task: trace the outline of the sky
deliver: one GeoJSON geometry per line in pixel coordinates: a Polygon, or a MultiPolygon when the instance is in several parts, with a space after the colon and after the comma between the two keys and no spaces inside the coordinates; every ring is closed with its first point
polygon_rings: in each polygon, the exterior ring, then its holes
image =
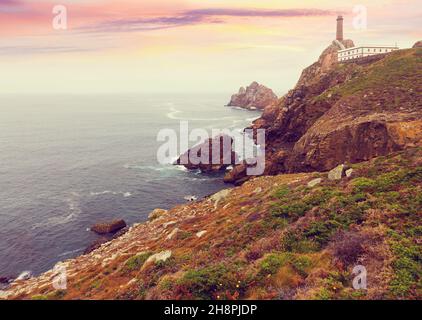
{"type": "Polygon", "coordinates": [[[234,93],[241,86],[257,81],[273,89],[277,94],[282,95],[295,85],[303,68],[314,62],[322,51],[335,37],[336,16],[342,14],[345,20],[345,38],[353,39],[356,45],[374,44],[378,45],[397,44],[401,48],[411,47],[416,41],[422,39],[422,7],[419,0],[362,0],[358,1],[308,0],[129,0],[0,0],[0,93],[24,94],[29,93],[204,93],[234,93]],[[53,28],[53,21],[57,14],[52,12],[56,5],[63,5],[67,12],[67,29],[53,28]],[[357,5],[363,5],[367,13],[367,27],[358,27],[353,23],[363,11],[353,12],[357,5]]]}

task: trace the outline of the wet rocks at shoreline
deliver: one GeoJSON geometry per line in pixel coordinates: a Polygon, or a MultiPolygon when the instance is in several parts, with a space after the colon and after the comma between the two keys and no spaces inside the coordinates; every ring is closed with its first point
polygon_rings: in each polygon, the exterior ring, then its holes
{"type": "Polygon", "coordinates": [[[218,135],[217,137],[211,138],[196,146],[190,149],[183,154],[176,160],[175,165],[182,165],[189,170],[199,170],[203,173],[213,173],[223,171],[229,166],[236,164],[238,160],[238,156],[234,150],[233,152],[233,138],[227,135],[218,135]]]}
{"type": "Polygon", "coordinates": [[[125,221],[121,219],[117,219],[115,220],[107,222],[99,223],[98,223],[94,225],[90,228],[90,230],[98,234],[102,235],[107,234],[114,233],[126,227],[127,226],[125,221]]]}

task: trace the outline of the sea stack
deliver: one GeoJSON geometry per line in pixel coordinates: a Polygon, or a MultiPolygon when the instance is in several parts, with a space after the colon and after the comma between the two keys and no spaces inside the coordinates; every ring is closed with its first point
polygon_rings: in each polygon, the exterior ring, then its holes
{"type": "Polygon", "coordinates": [[[239,107],[252,110],[258,109],[262,109],[273,104],[277,102],[278,98],[272,90],[265,86],[258,83],[254,81],[252,84],[245,88],[243,87],[240,88],[238,93],[233,95],[228,105],[229,106],[239,107]]]}

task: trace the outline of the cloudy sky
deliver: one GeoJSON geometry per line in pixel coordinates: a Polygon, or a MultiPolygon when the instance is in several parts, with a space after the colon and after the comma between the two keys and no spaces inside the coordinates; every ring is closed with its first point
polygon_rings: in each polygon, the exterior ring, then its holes
{"type": "Polygon", "coordinates": [[[356,44],[398,44],[401,48],[409,47],[422,38],[422,8],[419,0],[374,0],[366,1],[302,0],[118,0],[0,0],[0,93],[173,93],[232,92],[254,80],[267,85],[280,94],[284,93],[295,84],[302,69],[316,60],[319,54],[335,37],[336,16],[340,13],[345,16],[345,36],[354,40],[356,44]],[[55,5],[64,5],[67,9],[68,30],[55,30],[52,26],[54,15],[52,11],[55,5]],[[367,29],[354,29],[353,22],[357,13],[352,12],[356,4],[363,4],[367,9],[367,29]]]}

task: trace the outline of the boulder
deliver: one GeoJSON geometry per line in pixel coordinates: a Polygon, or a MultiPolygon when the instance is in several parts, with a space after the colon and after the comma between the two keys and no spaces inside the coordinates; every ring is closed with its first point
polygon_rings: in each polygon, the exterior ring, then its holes
{"type": "Polygon", "coordinates": [[[178,233],[180,230],[180,229],[176,227],[171,233],[167,235],[166,240],[170,240],[174,238],[178,233]]]}
{"type": "Polygon", "coordinates": [[[161,209],[157,208],[158,209],[154,209],[148,216],[148,219],[152,221],[168,213],[168,210],[161,209]]]}
{"type": "Polygon", "coordinates": [[[175,165],[182,165],[190,170],[199,170],[204,173],[208,173],[224,171],[228,166],[236,164],[238,160],[238,157],[235,151],[233,151],[233,138],[227,135],[218,135],[188,150],[176,160],[175,165]]]}
{"type": "Polygon", "coordinates": [[[244,162],[240,163],[242,164],[237,165],[231,170],[225,174],[224,178],[224,182],[227,183],[241,184],[241,181],[244,181],[248,179],[247,176],[247,164],[244,162]]]}
{"type": "Polygon", "coordinates": [[[349,169],[345,171],[346,177],[350,178],[352,175],[354,170],[353,169],[349,169]]]}
{"type": "Polygon", "coordinates": [[[33,277],[33,273],[30,271],[24,271],[14,280],[17,281],[24,281],[29,279],[33,277]]]}
{"type": "Polygon", "coordinates": [[[97,234],[101,234],[114,233],[126,227],[127,226],[125,221],[120,219],[116,220],[115,220],[108,222],[100,223],[96,224],[90,228],[90,230],[97,233],[97,234]]]}
{"type": "Polygon", "coordinates": [[[178,222],[174,221],[169,221],[163,224],[164,229],[165,228],[167,228],[169,226],[174,225],[178,222]]]}
{"type": "Polygon", "coordinates": [[[344,168],[345,168],[344,164],[340,164],[342,165],[339,165],[335,168],[330,171],[329,171],[328,175],[328,179],[331,180],[341,180],[344,174],[344,168]]]}
{"type": "Polygon", "coordinates": [[[11,282],[12,280],[13,282],[13,278],[11,277],[0,277],[0,284],[7,284],[11,282]]]}
{"type": "Polygon", "coordinates": [[[172,256],[172,251],[170,250],[165,250],[167,251],[162,251],[156,254],[152,255],[147,259],[145,263],[156,262],[162,261],[164,262],[172,256]]]}
{"type": "Polygon", "coordinates": [[[200,238],[208,232],[205,230],[201,230],[203,231],[200,231],[196,233],[196,237],[200,238]]]}
{"type": "Polygon", "coordinates": [[[231,189],[224,189],[212,195],[209,199],[214,202],[214,208],[217,209],[218,205],[221,201],[223,201],[230,195],[231,191],[231,189]]]}
{"type": "Polygon", "coordinates": [[[227,106],[232,106],[244,108],[252,110],[259,109],[263,109],[276,103],[278,99],[274,92],[270,89],[256,82],[252,82],[252,84],[245,88],[242,86],[237,94],[232,95],[231,100],[227,106]]]}
{"type": "Polygon", "coordinates": [[[310,188],[311,188],[321,183],[322,182],[322,178],[318,178],[314,179],[309,182],[308,182],[307,186],[310,188]]]}

